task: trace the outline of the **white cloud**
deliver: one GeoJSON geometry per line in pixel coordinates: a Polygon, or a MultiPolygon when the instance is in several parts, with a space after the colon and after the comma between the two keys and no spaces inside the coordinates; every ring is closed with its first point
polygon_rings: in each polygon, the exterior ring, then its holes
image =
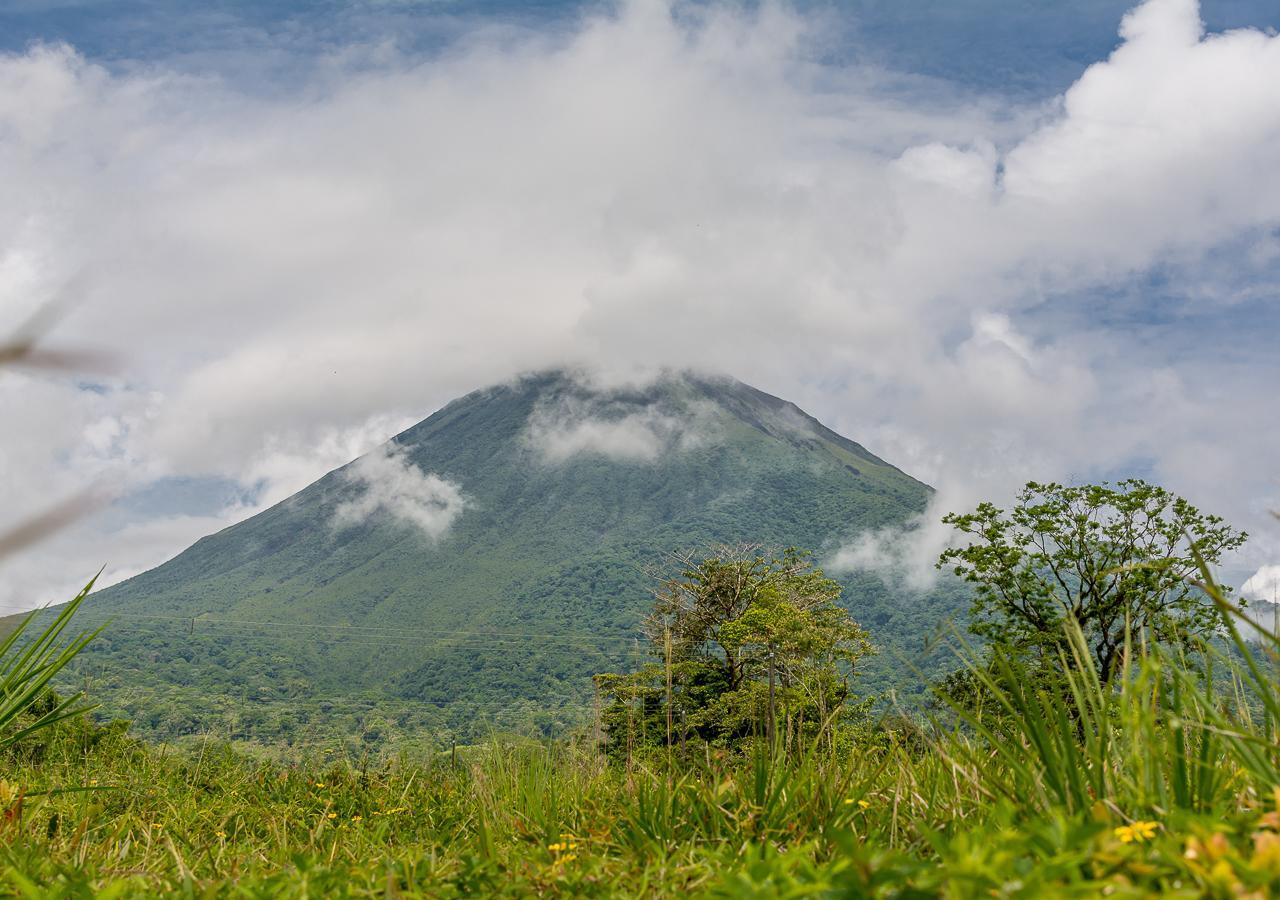
{"type": "Polygon", "coordinates": [[[1275,220],[1280,193],[1274,178],[1276,140],[1280,139],[1280,109],[1275,94],[1280,62],[1280,38],[1253,29],[1204,37],[1195,0],[1149,0],[1124,18],[1123,43],[1107,61],[1092,66],[1064,96],[1062,115],[1019,143],[1007,155],[1003,183],[1009,197],[1061,213],[1078,249],[1104,255],[1106,242],[1117,242],[1111,255],[1119,264],[1157,252],[1162,246],[1184,243],[1203,246],[1253,222],[1275,220]],[[1095,223],[1092,233],[1078,227],[1085,222],[1095,223]]]}
{"type": "Polygon", "coordinates": [[[591,418],[555,421],[544,417],[530,423],[527,439],[546,461],[559,464],[571,457],[584,454],[597,455],[619,460],[651,462],[665,449],[669,435],[678,430],[678,422],[651,410],[644,413],[634,413],[618,419],[591,418]]]}
{"type": "Polygon", "coordinates": [[[989,142],[982,142],[979,146],[963,149],[935,143],[909,148],[897,161],[897,167],[911,177],[974,196],[988,194],[994,189],[997,155],[995,147],[989,142]]]}
{"type": "MultiPolygon", "coordinates": [[[[116,352],[123,367],[100,394],[59,379],[0,373],[1,527],[92,480],[129,490],[160,476],[218,475],[277,498],[454,397],[520,371],[570,363],[626,372],[672,366],[725,371],[790,400],[956,499],[1001,496],[1026,477],[1066,479],[1143,464],[1150,476],[1254,532],[1248,571],[1280,555],[1267,507],[1280,499],[1272,468],[1280,424],[1266,415],[1280,372],[1271,351],[1252,347],[1257,322],[1229,323],[1234,294],[1200,289],[1183,311],[1225,323],[1207,344],[1230,349],[1215,356],[1152,334],[1141,315],[1098,324],[1121,300],[1079,308],[1078,296],[1160,267],[1211,275],[1199,261],[1224,245],[1241,246],[1240,266],[1270,267],[1280,208],[1280,38],[1253,29],[1203,36],[1190,0],[1150,0],[1125,19],[1122,44],[1049,108],[1012,108],[1001,98],[971,97],[872,69],[824,63],[821,27],[777,5],[677,17],[664,2],[630,2],[553,35],[476,31],[433,59],[340,53],[315,81],[266,95],[154,65],[110,71],[58,46],[0,56],[0,330],[74,283],[80,299],[50,339],[116,352]]],[[[560,446],[649,453],[668,425],[646,420],[567,431],[560,446]]],[[[92,554],[142,569],[178,547],[119,545],[105,530],[92,554]]],[[[50,587],[62,584],[61,556],[36,557],[50,587]]]]}
{"type": "Polygon", "coordinates": [[[925,591],[935,585],[938,572],[936,565],[940,555],[953,539],[952,529],[942,524],[941,517],[950,511],[970,508],[981,499],[980,488],[961,484],[948,486],[931,497],[925,511],[900,526],[889,526],[863,531],[831,553],[823,567],[835,574],[863,571],[879,576],[886,584],[912,591],[925,591]]]}
{"type": "Polygon", "coordinates": [[[410,460],[404,450],[393,444],[385,444],[350,464],[345,471],[348,479],[363,490],[359,497],[339,504],[334,511],[333,520],[335,528],[342,529],[369,521],[380,514],[416,528],[426,539],[434,542],[442,538],[468,505],[459,485],[431,473],[425,473],[410,460]]]}
{"type": "Polygon", "coordinates": [[[579,380],[572,393],[536,407],[530,415],[522,439],[544,463],[559,464],[579,455],[594,455],[622,461],[652,463],[665,453],[689,451],[715,441],[719,433],[714,409],[704,402],[687,402],[680,404],[654,398],[634,400],[613,392],[620,385],[608,381],[595,385],[579,380]]]}
{"type": "Polygon", "coordinates": [[[1261,567],[1240,586],[1240,595],[1249,600],[1270,603],[1280,602],[1280,565],[1267,565],[1261,567]]]}
{"type": "Polygon", "coordinates": [[[262,449],[245,467],[245,480],[250,484],[263,486],[258,504],[266,506],[282,500],[305,487],[326,473],[368,452],[366,459],[378,456],[378,448],[387,438],[409,428],[416,420],[400,415],[373,414],[365,421],[347,428],[309,429],[302,433],[273,432],[262,449]]]}

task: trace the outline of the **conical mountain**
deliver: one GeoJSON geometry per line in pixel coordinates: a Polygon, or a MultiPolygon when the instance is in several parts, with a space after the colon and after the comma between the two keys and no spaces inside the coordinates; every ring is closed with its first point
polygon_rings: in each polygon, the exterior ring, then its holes
{"type": "MultiPolygon", "coordinates": [[[[741,541],[828,550],[859,530],[903,523],[924,508],[931,489],[784,401],[733,380],[681,374],[641,388],[596,388],[560,371],[477,391],[450,404],[373,453],[329,474],[280,504],[202,540],[164,565],[93,596],[93,610],[117,618],[85,665],[96,674],[95,697],[145,731],[168,737],[211,728],[254,740],[291,743],[358,725],[376,741],[423,730],[470,737],[481,723],[553,731],[581,714],[593,672],[623,668],[636,661],[639,620],[650,604],[648,566],[674,550],[741,541]]],[[[849,579],[845,601],[882,645],[913,646],[923,626],[921,614],[936,619],[956,606],[952,593],[908,601],[890,597],[878,579],[849,579]]],[[[899,662],[887,660],[871,680],[885,685],[899,662]]]]}

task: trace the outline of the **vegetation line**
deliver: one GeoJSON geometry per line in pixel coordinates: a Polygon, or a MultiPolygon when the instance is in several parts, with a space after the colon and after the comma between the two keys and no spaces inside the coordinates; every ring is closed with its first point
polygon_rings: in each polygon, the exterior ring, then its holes
{"type": "MultiPolygon", "coordinates": [[[[582,641],[597,643],[602,640],[632,641],[638,637],[638,633],[626,633],[614,635],[598,635],[586,633],[551,633],[438,629],[414,627],[394,628],[341,624],[323,624],[222,618],[215,618],[202,615],[188,616],[111,612],[100,614],[96,621],[101,624],[121,619],[160,620],[194,624],[198,627],[209,625],[245,626],[357,632],[362,635],[388,634],[392,635],[423,634],[446,636],[465,636],[570,641],[582,641]]],[[[95,619],[96,610],[91,610],[80,617],[80,621],[95,619]]]]}

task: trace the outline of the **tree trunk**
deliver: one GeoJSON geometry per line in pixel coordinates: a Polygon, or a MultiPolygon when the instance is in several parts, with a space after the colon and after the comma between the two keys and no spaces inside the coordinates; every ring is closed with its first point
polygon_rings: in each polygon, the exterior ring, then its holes
{"type": "Polygon", "coordinates": [[[774,749],[775,729],[775,685],[774,654],[771,649],[768,657],[769,665],[769,696],[767,730],[767,740],[771,753],[774,749]]]}

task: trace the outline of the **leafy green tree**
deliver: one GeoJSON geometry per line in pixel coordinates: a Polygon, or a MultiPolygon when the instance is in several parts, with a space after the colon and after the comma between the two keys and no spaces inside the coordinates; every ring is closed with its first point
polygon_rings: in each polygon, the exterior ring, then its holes
{"type": "Polygon", "coordinates": [[[850,681],[859,660],[874,651],[866,633],[838,603],[841,587],[812,565],[807,554],[793,548],[771,557],[752,545],[677,557],[677,573],[659,577],[653,611],[645,623],[651,654],[656,660],[633,673],[596,675],[597,687],[609,702],[602,715],[610,751],[617,756],[635,749],[696,740],[729,748],[757,734],[793,743],[829,736],[832,729],[854,709],[850,681]]]}
{"type": "Polygon", "coordinates": [[[1063,626],[1069,619],[1079,623],[1102,678],[1109,681],[1121,661],[1127,633],[1160,642],[1187,643],[1211,632],[1217,622],[1213,604],[1191,579],[1197,571],[1196,553],[1209,565],[1244,542],[1247,536],[1159,486],[1132,478],[1118,483],[1069,487],[1054,483],[1028,483],[1008,512],[984,501],[974,512],[949,514],[942,519],[971,541],[942,553],[937,567],[949,567],[975,587],[971,630],[1003,647],[1024,651],[1050,663],[1065,646],[1063,626]]]}

